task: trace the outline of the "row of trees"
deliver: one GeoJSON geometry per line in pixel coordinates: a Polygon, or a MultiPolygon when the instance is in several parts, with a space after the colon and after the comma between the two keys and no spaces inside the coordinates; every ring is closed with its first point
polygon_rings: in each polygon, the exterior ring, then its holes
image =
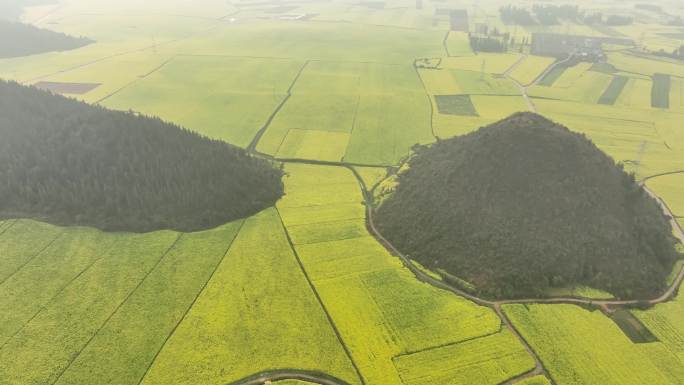
{"type": "Polygon", "coordinates": [[[37,218],[59,224],[91,226],[106,230],[147,231],[167,228],[184,231],[205,229],[253,214],[273,204],[283,194],[282,171],[273,168],[270,162],[252,156],[242,149],[219,141],[209,139],[156,118],[141,117],[131,113],[115,112],[12,83],[0,82],[0,213],[0,218],[17,217],[37,218]]]}

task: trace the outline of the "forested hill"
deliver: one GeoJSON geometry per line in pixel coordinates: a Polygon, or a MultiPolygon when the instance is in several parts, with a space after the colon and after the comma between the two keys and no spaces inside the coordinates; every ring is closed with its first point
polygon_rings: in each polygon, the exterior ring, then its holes
{"type": "Polygon", "coordinates": [[[55,51],[62,51],[74,49],[90,44],[92,40],[81,37],[74,37],[61,33],[35,27],[31,25],[10,21],[0,19],[0,58],[8,58],[25,56],[55,51]]]}
{"type": "Polygon", "coordinates": [[[270,162],[252,156],[242,149],[219,141],[211,140],[155,118],[141,117],[128,113],[111,111],[12,83],[0,82],[0,202],[0,218],[21,217],[35,218],[58,224],[91,226],[106,230],[143,232],[159,229],[172,229],[186,231],[210,228],[238,218],[249,216],[273,204],[283,194],[282,171],[274,168],[270,162]]]}
{"type": "Polygon", "coordinates": [[[471,282],[480,293],[493,297],[541,296],[551,286],[588,285],[622,297],[645,298],[660,292],[677,256],[670,225],[657,203],[626,173],[586,138],[535,114],[519,113],[509,118],[464,136],[438,142],[432,146],[420,148],[399,177],[396,190],[377,210],[376,223],[383,235],[401,250],[428,267],[442,270],[471,282]]]}

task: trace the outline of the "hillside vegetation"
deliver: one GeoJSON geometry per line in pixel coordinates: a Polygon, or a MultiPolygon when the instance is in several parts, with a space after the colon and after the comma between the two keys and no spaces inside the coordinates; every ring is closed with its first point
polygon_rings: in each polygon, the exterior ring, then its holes
{"type": "Polygon", "coordinates": [[[540,295],[551,286],[587,285],[608,291],[621,297],[649,297],[660,291],[677,257],[669,223],[656,202],[626,173],[588,139],[533,113],[518,113],[506,119],[464,136],[438,142],[430,147],[420,147],[399,176],[397,189],[377,210],[377,224],[381,232],[401,250],[427,267],[446,271],[473,284],[481,294],[498,297],[540,295]]]}
{"type": "Polygon", "coordinates": [[[185,231],[209,228],[240,218],[249,216],[273,204],[283,194],[282,171],[273,168],[270,162],[253,157],[240,148],[207,138],[157,119],[103,109],[14,83],[0,82],[0,214],[0,218],[29,217],[66,225],[87,225],[106,230],[146,231],[168,228],[185,231]]]}
{"type": "Polygon", "coordinates": [[[93,42],[92,40],[82,37],[74,37],[61,33],[35,27],[31,25],[10,21],[0,19],[0,59],[25,56],[55,51],[64,51],[79,48],[93,42]]]}

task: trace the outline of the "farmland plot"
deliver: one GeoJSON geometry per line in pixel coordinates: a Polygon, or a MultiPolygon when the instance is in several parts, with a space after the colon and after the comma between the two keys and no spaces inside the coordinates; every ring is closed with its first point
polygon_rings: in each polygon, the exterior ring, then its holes
{"type": "Polygon", "coordinates": [[[301,165],[286,165],[286,195],[277,205],[304,266],[349,348],[367,383],[372,384],[399,383],[401,380],[392,360],[394,356],[461,341],[496,332],[502,327],[500,321],[491,310],[419,282],[365,230],[363,217],[350,220],[332,221],[312,215],[301,215],[296,212],[311,213],[305,199],[298,198],[317,192],[322,196],[314,205],[325,207],[325,212],[334,212],[336,207],[342,212],[348,212],[353,201],[362,210],[362,198],[358,184],[350,171],[344,168],[301,165]],[[344,190],[350,198],[342,199],[336,191],[344,190]],[[356,183],[356,190],[350,189],[356,183]]]}
{"type": "Polygon", "coordinates": [[[505,305],[504,310],[519,331],[537,353],[555,382],[560,385],[571,384],[618,384],[622,385],[635,384],[675,384],[655,366],[643,352],[624,335],[617,325],[598,311],[591,312],[573,305],[505,305]]]}
{"type": "Polygon", "coordinates": [[[542,86],[546,86],[549,87],[553,85],[556,80],[558,80],[569,67],[563,66],[557,66],[550,71],[540,80],[538,84],[542,86]]]}
{"type": "Polygon", "coordinates": [[[468,34],[464,32],[450,31],[447,38],[446,42],[448,50],[449,56],[461,57],[464,56],[469,56],[473,55],[473,51],[471,49],[468,34]]]}
{"type": "Polygon", "coordinates": [[[355,167],[356,173],[357,171],[365,183],[366,187],[370,190],[377,184],[387,177],[387,169],[380,167],[355,167]]]}
{"type": "Polygon", "coordinates": [[[124,385],[139,383],[157,353],[189,308],[226,253],[242,222],[237,222],[222,226],[216,229],[195,233],[184,234],[159,264],[128,299],[117,311],[83,350],[56,384],[61,385],[71,384],[75,385],[88,383],[95,377],[102,383],[124,385]]]}
{"type": "Polygon", "coordinates": [[[514,53],[478,53],[477,55],[471,56],[442,58],[440,67],[446,69],[457,69],[476,72],[478,73],[482,72],[501,75],[515,63],[520,59],[521,55],[514,53]]]}
{"type": "Polygon", "coordinates": [[[498,384],[509,378],[533,369],[535,365],[534,361],[517,339],[508,329],[503,329],[498,333],[451,345],[395,357],[393,361],[405,385],[436,384],[498,384]]]}
{"type": "Polygon", "coordinates": [[[650,92],[651,94],[652,81],[649,79],[633,78],[629,78],[628,82],[617,100],[615,105],[622,106],[646,109],[651,107],[651,101],[650,92]]]}
{"type": "Polygon", "coordinates": [[[657,73],[671,74],[672,76],[684,77],[684,66],[675,61],[663,58],[647,57],[640,57],[621,52],[607,52],[608,62],[617,68],[622,71],[629,72],[646,76],[651,76],[657,73]]]}
{"type": "MultiPolygon", "coordinates": [[[[439,114],[435,114],[433,118],[433,127],[437,136],[441,138],[446,138],[465,134],[481,127],[495,122],[519,111],[527,111],[528,107],[524,100],[521,96],[504,96],[472,95],[470,99],[478,116],[466,116],[439,114]]],[[[436,105],[434,110],[439,111],[436,105]]]]}
{"type": "Polygon", "coordinates": [[[147,114],[156,115],[215,139],[220,139],[239,146],[245,147],[250,143],[260,128],[265,124],[275,108],[285,97],[288,88],[301,67],[302,63],[289,60],[243,58],[197,57],[180,56],[174,59],[158,70],[108,99],[103,103],[107,107],[124,110],[130,109],[147,114]]]}
{"type": "Polygon", "coordinates": [[[67,71],[61,71],[55,74],[40,78],[40,82],[79,83],[91,83],[97,85],[96,89],[80,94],[66,94],[81,100],[91,103],[97,103],[127,86],[149,75],[172,57],[167,55],[157,55],[150,51],[145,51],[115,57],[83,66],[67,71]],[[120,71],[119,68],[126,68],[126,71],[120,71]]]}
{"type": "Polygon", "coordinates": [[[159,47],[159,52],[167,52],[180,54],[250,56],[335,61],[360,62],[373,62],[391,64],[409,63],[420,57],[440,57],[446,55],[442,43],[444,36],[444,30],[420,30],[347,23],[322,22],[318,23],[308,22],[296,23],[275,20],[255,21],[247,23],[228,24],[196,37],[159,47]]]}
{"type": "Polygon", "coordinates": [[[511,74],[511,76],[523,85],[527,85],[532,83],[536,79],[554,62],[553,58],[529,55],[522,62],[511,74]]]}
{"type": "Polygon", "coordinates": [[[670,105],[670,109],[679,111],[684,113],[684,78],[673,77],[671,80],[671,88],[669,98],[670,105]]]}
{"type": "Polygon", "coordinates": [[[462,93],[468,94],[487,95],[520,95],[520,91],[514,83],[507,79],[499,75],[493,75],[461,70],[450,70],[452,76],[458,85],[462,93]]]}
{"type": "Polygon", "coordinates": [[[13,310],[10,312],[0,312],[0,344],[4,344],[25,326],[26,322],[30,320],[46,306],[75,279],[106,254],[115,243],[118,237],[104,234],[95,230],[85,229],[74,229],[58,236],[50,232],[42,234],[38,223],[35,230],[29,230],[34,224],[28,223],[29,233],[39,236],[45,236],[45,239],[37,238],[36,243],[43,243],[38,251],[25,248],[21,235],[4,238],[3,245],[7,245],[8,255],[22,259],[25,252],[30,256],[14,267],[13,273],[8,276],[0,286],[0,307],[13,310]]]}
{"type": "Polygon", "coordinates": [[[354,384],[358,382],[352,366],[300,268],[289,245],[277,213],[274,209],[269,209],[251,218],[247,219],[225,258],[194,305],[164,346],[143,380],[141,384],[225,384],[268,369],[291,368],[323,371],[354,384]]]}
{"type": "Polygon", "coordinates": [[[659,172],[667,171],[668,165],[664,166],[658,158],[672,152],[665,145],[661,135],[664,131],[658,123],[657,119],[642,110],[583,104],[581,108],[574,103],[539,99],[535,101],[541,113],[560,123],[570,127],[575,131],[584,133],[600,148],[614,158],[617,162],[622,162],[639,176],[653,175],[659,172]]]}
{"type": "Polygon", "coordinates": [[[0,228],[0,254],[2,261],[0,265],[0,287],[8,278],[19,270],[24,265],[36,257],[62,233],[64,230],[56,226],[29,220],[8,220],[1,223],[0,228]]]}
{"type": "Polygon", "coordinates": [[[656,305],[654,308],[642,311],[638,310],[632,311],[652,333],[670,350],[681,357],[684,350],[684,300],[680,294],[674,301],[656,305]]]}
{"type": "MultiPolygon", "coordinates": [[[[39,308],[28,313],[23,325],[14,328],[14,334],[0,350],[0,376],[10,384],[51,384],[58,380],[74,359],[109,319],[111,315],[129,296],[172,246],[178,237],[177,233],[164,231],[159,232],[127,236],[122,234],[110,235],[101,233],[92,239],[93,250],[86,251],[92,256],[97,255],[95,250],[104,248],[115,239],[114,245],[90,266],[64,286],[39,308]]],[[[60,267],[65,255],[72,253],[69,249],[57,249],[59,252],[42,263],[60,267]]],[[[34,296],[41,297],[40,286],[34,284],[39,276],[35,270],[24,268],[21,272],[32,273],[34,296]]],[[[60,281],[55,277],[47,276],[43,279],[53,285],[45,285],[44,289],[55,287],[60,281]]],[[[10,308],[20,308],[21,304],[32,303],[27,299],[22,299],[10,308]]],[[[73,231],[86,235],[86,230],[73,231]]],[[[88,245],[84,241],[79,245],[88,245]]],[[[8,298],[2,294],[0,298],[8,298]]]]}
{"type": "Polygon", "coordinates": [[[628,82],[628,78],[623,76],[614,76],[610,83],[601,96],[598,101],[599,104],[613,105],[619,97],[628,82]]]}
{"type": "MultiPolygon", "coordinates": [[[[585,70],[581,73],[566,73],[557,80],[552,87],[542,86],[538,85],[530,88],[529,94],[534,97],[539,97],[588,103],[596,103],[611,83],[612,76],[598,72],[585,70]]],[[[575,71],[572,68],[565,72],[575,71]]]]}
{"type": "Polygon", "coordinates": [[[669,100],[671,89],[671,76],[667,74],[655,73],[653,76],[652,88],[651,93],[651,106],[655,108],[661,108],[665,109],[669,108],[670,104],[669,100]]]}
{"type": "Polygon", "coordinates": [[[673,212],[675,216],[684,217],[684,173],[680,174],[675,174],[656,177],[648,180],[645,184],[660,197],[664,200],[669,207],[673,212]]]}
{"type": "Polygon", "coordinates": [[[296,158],[357,163],[385,165],[393,164],[408,153],[409,148],[416,143],[425,143],[432,140],[429,124],[429,105],[417,75],[411,66],[392,66],[372,64],[349,63],[309,62],[293,89],[292,95],[279,112],[259,143],[257,150],[283,158],[296,158]]]}

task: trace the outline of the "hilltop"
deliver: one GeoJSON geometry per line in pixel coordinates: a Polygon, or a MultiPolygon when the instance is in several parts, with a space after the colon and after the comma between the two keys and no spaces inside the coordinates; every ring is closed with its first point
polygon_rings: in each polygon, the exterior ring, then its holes
{"type": "Polygon", "coordinates": [[[677,256],[669,223],[656,202],[618,165],[585,137],[536,114],[518,113],[508,118],[469,134],[419,148],[398,176],[396,190],[377,208],[376,223],[383,235],[401,250],[425,266],[457,276],[473,284],[481,294],[494,297],[540,296],[550,287],[585,285],[608,291],[620,297],[650,297],[661,290],[677,256]]]}
{"type": "Polygon", "coordinates": [[[244,150],[217,140],[212,140],[159,119],[112,111],[13,83],[0,82],[0,214],[0,218],[28,217],[62,225],[85,225],[107,230],[142,232],[163,229],[191,231],[209,228],[240,218],[249,216],[273,204],[283,195],[282,172],[268,161],[253,157],[244,150]]]}

